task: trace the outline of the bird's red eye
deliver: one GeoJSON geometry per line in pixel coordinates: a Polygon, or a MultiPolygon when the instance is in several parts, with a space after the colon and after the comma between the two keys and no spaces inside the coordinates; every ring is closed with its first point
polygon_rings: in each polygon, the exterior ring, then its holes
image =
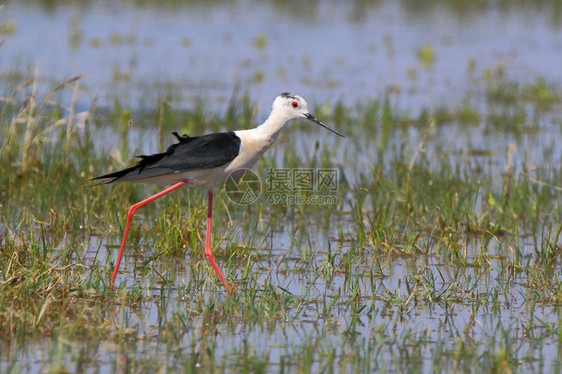
{"type": "Polygon", "coordinates": [[[299,104],[295,101],[294,100],[291,104],[293,108],[298,108],[299,106],[299,104]]]}

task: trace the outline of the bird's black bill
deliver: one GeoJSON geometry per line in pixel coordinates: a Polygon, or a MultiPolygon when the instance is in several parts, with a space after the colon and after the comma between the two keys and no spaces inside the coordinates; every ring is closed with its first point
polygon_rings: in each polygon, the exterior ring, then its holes
{"type": "Polygon", "coordinates": [[[312,114],[308,113],[307,112],[304,116],[309,120],[319,125],[336,134],[340,136],[345,138],[345,136],[337,131],[333,129],[332,129],[323,123],[319,120],[315,118],[312,114]]]}

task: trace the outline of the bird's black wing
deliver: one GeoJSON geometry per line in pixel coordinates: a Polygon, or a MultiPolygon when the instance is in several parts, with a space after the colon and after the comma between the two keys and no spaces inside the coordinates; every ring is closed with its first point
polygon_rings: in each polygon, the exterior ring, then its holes
{"type": "Polygon", "coordinates": [[[135,166],[119,171],[94,178],[91,180],[108,179],[100,184],[125,181],[129,181],[148,178],[185,171],[218,167],[230,162],[239,154],[241,139],[233,132],[223,132],[210,134],[198,137],[180,136],[176,133],[172,133],[179,141],[168,148],[166,152],[149,155],[140,155],[141,159],[135,166]]]}

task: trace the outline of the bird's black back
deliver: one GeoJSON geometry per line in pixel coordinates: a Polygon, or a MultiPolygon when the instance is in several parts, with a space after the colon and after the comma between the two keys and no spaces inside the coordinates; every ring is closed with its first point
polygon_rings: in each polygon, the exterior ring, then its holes
{"type": "Polygon", "coordinates": [[[241,140],[234,132],[226,132],[216,133],[195,137],[181,136],[174,132],[173,134],[179,142],[171,145],[166,152],[137,156],[141,159],[135,166],[119,171],[94,178],[91,180],[106,179],[102,184],[124,181],[128,181],[153,177],[185,171],[218,167],[228,163],[239,155],[241,140]]]}

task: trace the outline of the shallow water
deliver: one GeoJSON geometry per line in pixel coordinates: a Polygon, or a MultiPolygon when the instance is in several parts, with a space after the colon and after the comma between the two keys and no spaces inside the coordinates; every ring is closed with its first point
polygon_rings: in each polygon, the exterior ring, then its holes
{"type": "MultiPolygon", "coordinates": [[[[236,86],[260,103],[259,120],[265,117],[272,99],[282,91],[295,91],[307,98],[313,108],[340,100],[351,106],[388,96],[395,108],[415,115],[425,108],[447,107],[469,97],[474,105],[486,113],[483,71],[503,66],[508,79],[526,84],[542,77],[558,86],[562,81],[562,25],[547,7],[457,11],[437,5],[415,10],[408,2],[383,1],[370,6],[359,2],[320,2],[296,11],[274,2],[239,1],[217,5],[137,6],[133,4],[96,2],[83,6],[67,3],[49,8],[33,3],[9,2],[0,11],[0,21],[13,20],[16,32],[2,35],[0,75],[10,85],[7,73],[37,63],[48,84],[86,73],[81,107],[87,109],[92,96],[99,93],[101,105],[112,105],[115,97],[136,109],[155,108],[161,95],[172,92],[174,106],[188,106],[204,99],[208,114],[223,112],[236,86]],[[425,67],[417,52],[427,42],[435,52],[435,61],[425,67]]],[[[233,363],[245,340],[250,343],[256,357],[268,359],[270,371],[287,364],[310,344],[343,357],[346,350],[360,351],[372,369],[380,369],[386,360],[403,369],[409,352],[423,351],[422,371],[430,372],[439,349],[450,356],[461,337],[470,337],[480,352],[493,351],[503,342],[524,361],[517,367],[523,371],[554,371],[560,366],[558,334],[547,331],[546,325],[559,326],[560,309],[539,303],[530,311],[525,273],[510,273],[505,264],[515,255],[509,246],[488,245],[489,267],[452,265],[444,256],[396,255],[374,257],[367,252],[355,257],[350,245],[337,240],[340,231],[351,244],[358,228],[346,217],[353,203],[351,192],[341,215],[327,228],[312,219],[305,232],[293,233],[292,223],[279,223],[250,256],[255,284],[243,278],[244,266],[235,262],[225,267],[223,257],[217,262],[237,288],[252,287],[259,293],[274,292],[304,300],[301,308],[284,311],[284,318],[251,327],[245,322],[221,325],[214,340],[216,359],[233,363]],[[433,280],[436,289],[425,298],[405,303],[410,288],[423,279],[433,280]],[[452,293],[453,306],[431,299],[442,293],[452,293]],[[336,253],[335,269],[325,271],[328,255],[336,253]],[[340,298],[327,312],[325,303],[340,298]],[[354,291],[360,295],[351,302],[354,291]]],[[[166,358],[179,367],[192,350],[202,351],[208,322],[195,317],[172,354],[168,345],[157,340],[164,322],[193,308],[196,296],[206,305],[227,296],[217,279],[191,266],[205,257],[160,258],[149,263],[172,283],[164,286],[156,273],[135,267],[152,255],[151,248],[139,253],[129,246],[117,281],[125,287],[142,284],[146,288],[141,302],[121,308],[118,317],[124,328],[131,328],[134,342],[128,353],[112,341],[97,345],[79,340],[60,343],[49,339],[14,350],[14,355],[30,371],[37,371],[57,353],[72,371],[78,351],[96,359],[85,367],[108,372],[135,359],[166,358]],[[183,291],[195,278],[200,295],[185,295],[183,291]],[[168,303],[162,308],[162,291],[168,303]]],[[[555,111],[530,131],[504,131],[485,122],[467,128],[455,123],[434,128],[422,150],[429,161],[447,157],[459,171],[481,167],[501,179],[507,168],[537,178],[562,164],[560,110],[555,111]],[[508,151],[511,145],[516,147],[510,159],[508,151]]],[[[346,142],[333,139],[331,134],[298,130],[305,125],[292,124],[291,132],[284,135],[267,156],[282,167],[284,142],[290,142],[308,161],[314,154],[309,145],[317,141],[334,151],[333,165],[340,167],[351,189],[360,187],[362,174],[370,174],[379,139],[362,127],[346,132],[346,124],[332,124],[348,136],[346,142]]],[[[384,156],[388,168],[403,149],[412,156],[425,131],[411,126],[392,132],[387,148],[397,152],[384,156]]],[[[110,269],[120,237],[90,237],[85,255],[91,262],[110,269]]],[[[128,134],[129,145],[139,153],[157,152],[156,131],[132,128],[128,134]]],[[[235,230],[217,223],[215,234],[230,235],[221,242],[246,245],[253,232],[242,224],[235,230]]],[[[100,147],[118,151],[122,145],[111,126],[96,129],[100,147]]],[[[518,256],[528,259],[534,255],[534,244],[521,236],[518,256]]],[[[475,239],[467,245],[466,262],[476,262],[482,243],[475,239]]],[[[144,243],[151,241],[150,235],[143,231],[144,243]]],[[[315,361],[311,371],[320,369],[315,361]]]]}
{"type": "Polygon", "coordinates": [[[376,3],[323,1],[292,8],[290,4],[242,0],[232,3],[187,5],[137,6],[129,2],[93,2],[83,5],[68,3],[46,7],[40,2],[8,2],[0,11],[0,21],[11,21],[16,31],[2,35],[0,75],[39,63],[40,75],[55,82],[78,75],[87,75],[87,89],[91,95],[99,94],[102,104],[110,105],[115,97],[135,107],[155,107],[158,97],[174,91],[175,104],[179,105],[204,99],[208,110],[221,113],[237,85],[254,101],[260,101],[262,114],[267,113],[269,104],[279,92],[290,91],[300,93],[313,104],[341,100],[348,105],[384,97],[386,91],[391,90],[398,106],[414,113],[426,107],[458,102],[486,69],[504,66],[509,78],[519,82],[529,82],[540,76],[558,84],[562,83],[562,41],[561,22],[549,5],[530,7],[515,5],[505,8],[487,7],[480,9],[436,6],[416,7],[405,1],[385,1],[376,3]],[[426,42],[433,47],[435,62],[424,65],[417,53],[426,42]]]}
{"type": "MultiPolygon", "coordinates": [[[[336,267],[328,278],[319,270],[327,257],[328,234],[312,225],[309,229],[310,245],[293,246],[288,231],[274,230],[269,244],[253,253],[252,276],[257,276],[258,284],[270,284],[283,296],[287,292],[303,300],[302,308],[285,310],[283,318],[277,321],[269,319],[266,324],[248,325],[244,320],[234,326],[221,324],[214,339],[215,354],[228,362],[234,359],[242,341],[251,342],[252,351],[258,358],[267,358],[270,371],[311,342],[318,341],[327,351],[347,347],[365,350],[365,360],[372,360],[372,368],[381,368],[375,360],[399,361],[403,350],[410,351],[408,344],[422,344],[427,351],[423,356],[422,371],[431,370],[436,357],[435,342],[441,342],[443,350],[451,354],[450,347],[457,343],[460,337],[467,336],[476,344],[483,345],[478,350],[496,349],[503,339],[509,340],[524,362],[518,367],[523,370],[535,370],[540,367],[548,371],[560,365],[558,354],[558,335],[546,333],[545,324],[556,325],[560,318],[560,309],[538,303],[531,312],[527,298],[532,292],[527,289],[525,276],[505,270],[505,264],[511,255],[501,246],[491,245],[487,254],[490,258],[489,267],[458,267],[433,255],[355,256],[350,272],[336,271],[343,256],[336,256],[336,267]],[[401,311],[392,300],[405,302],[417,276],[435,280],[435,295],[446,295],[451,304],[435,299],[412,299],[401,311]],[[327,312],[323,309],[334,297],[339,299],[327,312]],[[369,271],[375,271],[374,284],[369,279],[369,271]],[[392,340],[407,346],[393,348],[392,340]],[[510,285],[500,286],[507,278],[510,285]],[[354,291],[359,297],[352,299],[354,291]],[[304,258],[301,251],[309,253],[304,258]]],[[[125,327],[134,329],[137,336],[143,337],[132,354],[138,357],[151,346],[150,337],[157,337],[163,321],[171,320],[175,314],[194,308],[192,296],[182,294],[181,289],[193,280],[188,263],[195,260],[188,255],[185,259],[159,259],[154,265],[158,272],[173,280],[173,285],[161,288],[153,275],[144,279],[135,276],[135,269],[130,267],[148,254],[125,259],[118,281],[147,284],[145,299],[133,308],[125,307],[120,317],[125,327]],[[167,301],[164,311],[160,305],[163,291],[167,301]]],[[[184,332],[178,351],[186,354],[193,349],[193,341],[201,339],[206,321],[194,319],[188,332],[184,332]]],[[[212,303],[214,298],[227,297],[216,278],[212,283],[205,283],[203,295],[204,303],[212,303]]],[[[240,268],[227,275],[239,289],[246,289],[240,268]]],[[[468,248],[467,262],[471,262],[479,251],[479,241],[475,240],[468,248]]],[[[342,254],[349,250],[331,238],[332,252],[342,254]]],[[[532,256],[533,245],[522,246],[522,257],[532,256]]],[[[117,348],[105,345],[101,350],[110,354],[117,348]]],[[[115,364],[100,362],[101,367],[115,364]]],[[[344,231],[352,231],[353,227],[344,227],[344,231]]],[[[156,351],[166,352],[164,345],[156,351]]],[[[317,371],[319,362],[311,366],[317,371]]]]}

